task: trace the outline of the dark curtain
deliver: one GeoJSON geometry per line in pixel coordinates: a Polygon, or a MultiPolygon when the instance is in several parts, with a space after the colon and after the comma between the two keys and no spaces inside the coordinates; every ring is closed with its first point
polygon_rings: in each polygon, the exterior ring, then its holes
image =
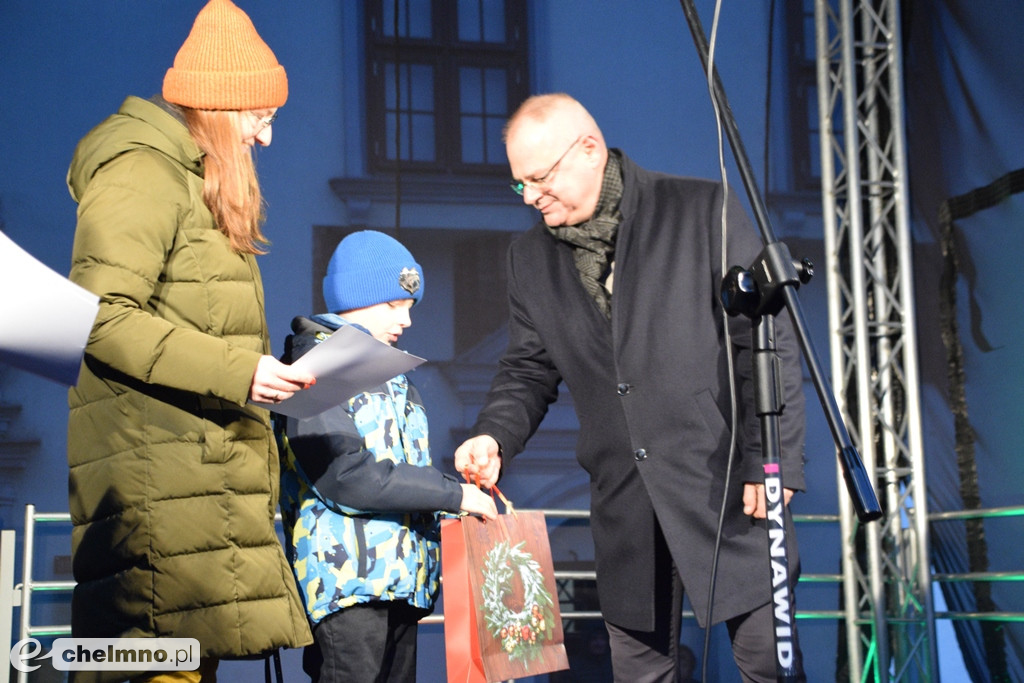
{"type": "MultiPolygon", "coordinates": [[[[905,67],[908,151],[917,272],[917,309],[921,355],[922,398],[930,512],[1021,505],[1024,468],[1019,446],[1024,435],[1024,325],[1016,282],[1024,245],[1024,100],[1024,77],[1018,65],[1020,30],[1024,23],[1024,3],[981,3],[968,0],[937,0],[904,4],[905,67]]],[[[932,562],[936,573],[1020,571],[1024,569],[1023,518],[1010,517],[964,522],[936,522],[931,528],[932,562]]],[[[956,620],[953,624],[973,681],[1024,681],[1024,628],[1010,621],[956,620]]],[[[1024,610],[1024,592],[1017,582],[972,582],[938,583],[950,612],[1011,612],[1024,610]]]]}

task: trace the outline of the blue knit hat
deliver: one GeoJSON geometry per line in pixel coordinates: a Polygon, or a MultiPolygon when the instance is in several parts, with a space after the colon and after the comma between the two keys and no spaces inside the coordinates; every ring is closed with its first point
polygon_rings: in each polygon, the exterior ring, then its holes
{"type": "Polygon", "coordinates": [[[366,230],[349,234],[337,246],[328,265],[323,282],[323,296],[329,312],[342,312],[382,303],[411,298],[416,304],[421,300],[423,292],[422,269],[407,249],[395,239],[378,231],[366,230]]]}

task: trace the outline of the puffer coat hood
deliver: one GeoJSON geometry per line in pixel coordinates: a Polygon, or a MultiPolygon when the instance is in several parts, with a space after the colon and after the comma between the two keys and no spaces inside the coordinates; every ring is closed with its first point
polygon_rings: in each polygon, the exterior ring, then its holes
{"type": "Polygon", "coordinates": [[[176,117],[174,107],[157,97],[151,101],[129,96],[122,105],[117,114],[109,117],[87,134],[77,145],[68,174],[68,186],[74,201],[79,201],[96,172],[109,161],[127,152],[138,149],[158,151],[182,166],[183,170],[201,178],[203,173],[202,154],[195,142],[188,134],[181,135],[183,123],[176,117]]]}
{"type": "Polygon", "coordinates": [[[222,658],[249,656],[310,643],[309,629],[274,526],[280,467],[267,411],[245,404],[257,362],[269,350],[260,273],[252,255],[234,253],[202,200],[202,156],[183,124],[159,104],[130,96],[118,112],[95,128],[78,145],[68,175],[69,189],[79,205],[70,279],[100,296],[100,308],[88,343],[78,384],[69,391],[68,453],[74,575],[77,582],[72,605],[73,637],[191,637],[199,639],[202,656],[222,658]]]}

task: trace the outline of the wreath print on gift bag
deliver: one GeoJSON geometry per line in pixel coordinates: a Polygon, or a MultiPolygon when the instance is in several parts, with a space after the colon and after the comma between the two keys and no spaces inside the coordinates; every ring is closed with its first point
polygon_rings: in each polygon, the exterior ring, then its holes
{"type": "Polygon", "coordinates": [[[495,683],[569,668],[561,620],[546,521],[543,512],[538,510],[518,512],[495,490],[505,503],[508,512],[487,523],[472,516],[442,522],[442,564],[444,600],[446,664],[449,683],[495,683]]]}
{"type": "Polygon", "coordinates": [[[483,610],[487,629],[508,655],[510,660],[527,663],[541,657],[544,640],[550,638],[555,618],[552,608],[553,600],[545,586],[541,565],[529,553],[524,551],[525,540],[513,546],[507,541],[500,541],[486,555],[483,570],[483,610]]]}

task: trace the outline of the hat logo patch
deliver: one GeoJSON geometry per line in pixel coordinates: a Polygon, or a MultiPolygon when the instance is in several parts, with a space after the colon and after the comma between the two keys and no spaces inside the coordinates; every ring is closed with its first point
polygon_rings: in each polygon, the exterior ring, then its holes
{"type": "Polygon", "coordinates": [[[419,290],[421,283],[420,275],[416,269],[407,267],[402,269],[399,275],[399,284],[403,289],[411,294],[415,294],[419,290]]]}

